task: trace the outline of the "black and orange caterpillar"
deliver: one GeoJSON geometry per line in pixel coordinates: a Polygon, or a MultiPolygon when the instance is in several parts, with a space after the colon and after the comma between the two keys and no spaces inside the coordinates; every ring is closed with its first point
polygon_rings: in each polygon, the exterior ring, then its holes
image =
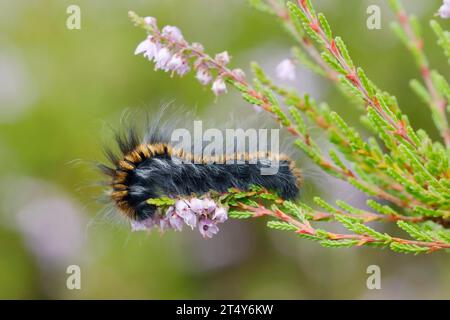
{"type": "Polygon", "coordinates": [[[112,200],[121,213],[131,219],[142,220],[152,216],[155,211],[156,207],[147,203],[146,199],[164,196],[172,197],[194,195],[200,196],[212,190],[224,194],[231,186],[245,192],[253,185],[259,186],[275,192],[284,199],[293,199],[298,196],[301,183],[301,172],[295,165],[294,161],[284,154],[275,155],[270,152],[262,152],[251,153],[245,152],[209,157],[198,156],[184,150],[171,145],[169,135],[162,134],[163,130],[152,128],[144,139],[140,139],[135,129],[128,130],[126,134],[116,135],[116,139],[120,152],[116,154],[110,150],[105,151],[112,165],[99,164],[100,169],[108,176],[108,183],[111,188],[109,193],[112,200]],[[267,161],[278,160],[278,171],[272,175],[261,175],[261,168],[267,166],[267,161]],[[239,159],[243,161],[230,164],[225,162],[231,159],[239,159]]]}

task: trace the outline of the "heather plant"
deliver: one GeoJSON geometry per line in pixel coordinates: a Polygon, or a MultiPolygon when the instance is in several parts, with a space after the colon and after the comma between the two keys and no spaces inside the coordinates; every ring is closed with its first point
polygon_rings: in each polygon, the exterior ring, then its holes
{"type": "MultiPolygon", "coordinates": [[[[410,81],[411,89],[427,106],[441,137],[439,141],[432,140],[424,130],[413,128],[394,96],[373,82],[353,58],[343,39],[335,35],[324,14],[316,12],[310,0],[301,0],[297,3],[280,0],[250,0],[251,5],[277,19],[295,43],[291,57],[281,62],[276,69],[277,76],[285,80],[294,80],[296,64],[301,64],[329,80],[351,101],[349,107],[361,111],[361,121],[373,135],[366,139],[345,120],[345,115],[335,112],[331,104],[317,102],[308,95],[301,95],[293,89],[280,86],[254,61],[251,66],[254,78],[250,80],[240,68],[230,68],[230,55],[226,51],[213,56],[208,54],[200,43],[189,43],[177,27],[167,26],[160,29],[155,18],[139,16],[131,11],[129,15],[134,24],[146,31],[147,37],[137,46],[135,54],[141,54],[155,64],[155,70],[162,70],[174,75],[183,76],[192,73],[202,86],[209,86],[216,96],[224,94],[231,88],[238,90],[247,103],[272,115],[295,139],[294,144],[319,167],[327,173],[350,184],[367,195],[367,209],[357,208],[337,199],[333,205],[318,197],[314,198],[315,206],[284,200],[272,192],[256,186],[246,193],[232,188],[225,194],[210,194],[207,199],[186,199],[186,203],[202,201],[220,209],[220,224],[228,218],[244,219],[268,217],[268,228],[293,232],[302,238],[318,242],[321,246],[334,248],[359,246],[386,247],[397,252],[418,254],[442,250],[450,253],[450,128],[448,122],[450,87],[442,72],[432,69],[425,52],[420,25],[415,17],[408,15],[398,0],[388,1],[398,20],[392,23],[392,29],[410,52],[421,77],[410,81]],[[311,123],[320,128],[333,146],[327,153],[319,147],[309,129],[311,123]],[[377,231],[367,224],[374,221],[396,225],[400,229],[397,236],[377,231]],[[316,225],[318,221],[342,224],[348,232],[336,233],[327,230],[327,223],[316,225]]],[[[149,199],[151,204],[161,206],[161,212],[168,212],[159,218],[174,229],[180,230],[183,222],[192,227],[199,220],[202,236],[211,237],[218,231],[215,215],[200,213],[197,219],[184,212],[186,205],[171,199],[149,199]]],[[[437,42],[450,63],[450,33],[442,28],[435,18],[429,23],[436,36],[437,42]]],[[[449,15],[449,4],[445,1],[438,14],[443,18],[449,15]]],[[[207,210],[203,208],[191,211],[207,210]]]]}

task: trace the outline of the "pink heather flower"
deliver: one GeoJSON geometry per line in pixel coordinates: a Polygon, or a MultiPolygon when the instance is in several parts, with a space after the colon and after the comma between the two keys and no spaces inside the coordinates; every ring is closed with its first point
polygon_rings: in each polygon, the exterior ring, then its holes
{"type": "Polygon", "coordinates": [[[181,32],[177,27],[173,26],[165,26],[162,30],[162,35],[167,38],[171,41],[177,42],[181,42],[183,40],[183,36],[181,32]]]}
{"type": "Polygon", "coordinates": [[[213,220],[217,222],[221,223],[225,222],[228,218],[227,211],[222,207],[218,207],[215,211],[213,216],[213,220]]]}
{"type": "Polygon", "coordinates": [[[152,61],[155,59],[156,59],[156,55],[157,55],[161,47],[162,46],[158,43],[151,40],[150,43],[150,45],[148,49],[143,55],[145,57],[149,60],[152,61]]]}
{"type": "Polygon", "coordinates": [[[217,78],[214,82],[212,86],[212,90],[216,96],[220,96],[219,95],[227,92],[226,84],[222,78],[217,78]]]}
{"type": "Polygon", "coordinates": [[[207,218],[202,218],[204,219],[200,219],[199,224],[199,230],[203,237],[206,238],[212,238],[213,236],[214,235],[218,233],[219,229],[215,223],[211,220],[207,218]]]}
{"type": "Polygon", "coordinates": [[[188,213],[182,217],[185,223],[186,224],[191,227],[191,229],[195,228],[195,227],[197,223],[197,217],[194,212],[190,211],[188,213]]]}
{"type": "Polygon", "coordinates": [[[191,44],[191,47],[195,50],[201,52],[205,51],[204,50],[204,49],[203,45],[197,42],[195,42],[191,44]]]}
{"type": "Polygon", "coordinates": [[[193,229],[196,225],[197,221],[197,218],[195,214],[184,200],[178,200],[175,204],[175,210],[177,215],[183,219],[185,223],[193,229]]]}
{"type": "Polygon", "coordinates": [[[148,16],[144,18],[144,20],[145,24],[149,25],[155,28],[156,28],[157,24],[157,22],[156,18],[148,16]]]}
{"type": "Polygon", "coordinates": [[[212,81],[212,76],[208,69],[204,68],[199,68],[197,71],[196,77],[199,82],[203,85],[206,85],[212,81]]]}
{"type": "Polygon", "coordinates": [[[183,66],[183,59],[181,55],[182,54],[176,53],[178,54],[173,55],[169,62],[167,63],[167,67],[171,70],[177,71],[177,70],[183,66]]]}
{"type": "Polygon", "coordinates": [[[135,50],[134,54],[137,55],[146,52],[148,50],[150,43],[150,37],[139,43],[135,50]]]}
{"type": "Polygon", "coordinates": [[[187,61],[183,59],[182,61],[182,65],[179,68],[178,67],[176,71],[179,76],[183,76],[184,75],[190,71],[190,67],[187,61]]]}
{"type": "Polygon", "coordinates": [[[230,57],[227,51],[223,51],[225,52],[220,53],[215,56],[215,61],[220,64],[223,65],[225,65],[229,63],[230,61],[230,57]]]}
{"type": "Polygon", "coordinates": [[[148,50],[142,55],[145,57],[149,60],[151,61],[155,58],[158,51],[158,44],[156,44],[153,42],[151,42],[149,47],[148,50]]]}
{"type": "Polygon", "coordinates": [[[149,58],[147,59],[152,60],[155,56],[157,52],[157,46],[153,41],[151,36],[149,36],[149,37],[140,43],[139,44],[135,50],[135,55],[143,53],[144,57],[149,58]]]}
{"type": "Polygon", "coordinates": [[[149,230],[154,226],[158,224],[159,224],[159,218],[156,214],[155,216],[149,217],[143,220],[139,221],[135,220],[131,220],[130,222],[132,231],[138,231],[149,230]]]}
{"type": "Polygon", "coordinates": [[[175,203],[175,209],[176,213],[182,217],[190,211],[191,211],[187,202],[183,200],[177,200],[175,203]]]}
{"type": "Polygon", "coordinates": [[[238,79],[242,81],[245,80],[245,74],[243,70],[241,69],[233,69],[232,72],[233,75],[238,79]]]}
{"type": "Polygon", "coordinates": [[[171,227],[169,217],[165,216],[166,217],[161,218],[159,222],[159,227],[162,232],[163,232],[170,228],[171,227]]]}
{"type": "Polygon", "coordinates": [[[216,204],[213,200],[209,199],[204,199],[203,202],[203,209],[205,213],[212,213],[216,208],[216,204]]]}
{"type": "Polygon", "coordinates": [[[295,72],[295,66],[291,60],[290,59],[286,59],[282,61],[281,61],[276,68],[276,71],[277,77],[281,79],[281,80],[285,80],[294,81],[296,77],[295,72]]]}
{"type": "Polygon", "coordinates": [[[444,0],[442,5],[439,9],[437,14],[442,18],[446,19],[450,18],[450,0],[444,0]]]}
{"type": "Polygon", "coordinates": [[[159,223],[159,217],[156,215],[152,217],[150,217],[140,222],[148,229],[150,229],[154,226],[159,223]]]}
{"type": "Polygon", "coordinates": [[[169,50],[167,48],[163,47],[157,53],[155,57],[155,70],[161,69],[165,71],[168,71],[167,65],[171,58],[171,54],[169,50]]]}
{"type": "Polygon", "coordinates": [[[201,199],[193,198],[189,201],[189,205],[192,211],[198,214],[203,214],[204,210],[204,204],[202,200],[201,199]]]}
{"type": "Polygon", "coordinates": [[[198,225],[199,231],[204,238],[211,238],[219,232],[218,223],[223,223],[228,219],[227,210],[222,207],[217,207],[216,202],[208,198],[203,199],[193,198],[188,201],[181,199],[176,201],[174,206],[169,207],[165,213],[155,212],[155,214],[148,218],[140,221],[136,220],[130,220],[132,231],[140,231],[151,230],[152,227],[157,227],[162,233],[169,229],[173,229],[176,231],[182,231],[184,224],[188,225],[193,229],[198,225]]]}
{"type": "Polygon", "coordinates": [[[201,70],[207,70],[209,69],[207,65],[205,65],[205,63],[204,58],[200,57],[199,57],[194,61],[193,66],[195,70],[203,69],[201,70]]]}
{"type": "Polygon", "coordinates": [[[134,232],[139,231],[143,231],[147,230],[147,228],[145,224],[141,221],[133,220],[130,221],[132,231],[134,232]]]}
{"type": "Polygon", "coordinates": [[[182,231],[184,222],[184,220],[178,215],[177,214],[174,208],[175,207],[171,207],[167,210],[166,215],[166,216],[168,219],[171,227],[177,231],[182,231]]]}
{"type": "Polygon", "coordinates": [[[184,223],[184,221],[182,218],[175,214],[172,214],[169,220],[171,227],[177,231],[182,231],[184,223]]]}

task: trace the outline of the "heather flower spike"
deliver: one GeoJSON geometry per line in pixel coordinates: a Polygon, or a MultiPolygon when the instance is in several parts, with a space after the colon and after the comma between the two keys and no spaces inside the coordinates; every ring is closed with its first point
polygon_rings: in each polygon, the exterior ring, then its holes
{"type": "Polygon", "coordinates": [[[131,220],[131,225],[132,231],[148,231],[154,228],[158,229],[162,232],[171,229],[182,232],[184,224],[193,229],[197,227],[202,236],[206,238],[212,238],[219,230],[217,225],[226,221],[228,217],[227,210],[223,207],[218,205],[216,202],[209,198],[201,199],[195,197],[190,199],[180,199],[176,201],[174,205],[167,208],[164,214],[159,211],[153,216],[142,221],[131,220]]]}
{"type": "MultiPolygon", "coordinates": [[[[240,69],[230,70],[226,67],[229,63],[231,59],[229,53],[226,51],[216,54],[214,59],[205,54],[203,46],[199,43],[195,42],[191,44],[186,42],[179,28],[175,26],[168,25],[159,30],[154,17],[147,17],[143,19],[143,25],[151,27],[146,29],[150,33],[147,39],[139,43],[135,50],[135,54],[141,54],[155,63],[155,70],[160,70],[183,76],[193,69],[198,82],[205,86],[213,82],[211,89],[216,96],[220,95],[227,92],[227,88],[225,82],[226,79],[234,79],[241,82],[245,81],[245,73],[240,69]]],[[[131,12],[130,15],[135,15],[131,12]]]]}

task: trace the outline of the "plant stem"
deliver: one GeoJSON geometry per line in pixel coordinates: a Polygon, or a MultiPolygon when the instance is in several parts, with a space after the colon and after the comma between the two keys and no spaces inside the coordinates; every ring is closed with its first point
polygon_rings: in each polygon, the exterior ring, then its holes
{"type": "Polygon", "coordinates": [[[348,65],[338,47],[337,47],[334,39],[329,39],[320,25],[319,21],[313,17],[305,2],[301,0],[299,0],[299,5],[309,21],[310,25],[319,38],[323,41],[327,50],[339,63],[346,73],[345,77],[352,82],[354,86],[363,96],[367,105],[371,106],[395,129],[393,133],[401,137],[415,148],[418,148],[407,132],[405,125],[402,121],[397,121],[393,119],[384,111],[376,97],[369,94],[362,84],[362,81],[359,77],[356,68],[352,68],[348,65]]]}
{"type": "MultiPolygon", "coordinates": [[[[268,209],[261,204],[257,207],[254,207],[239,203],[239,207],[242,209],[253,213],[253,217],[269,216],[288,223],[297,228],[295,232],[301,234],[305,234],[314,236],[317,235],[317,230],[307,221],[300,221],[278,209],[274,211],[268,209]]],[[[396,242],[401,244],[412,245],[420,247],[427,248],[429,253],[439,250],[450,249],[450,244],[440,241],[435,240],[430,242],[413,240],[396,237],[392,237],[390,242],[396,242]]],[[[363,234],[344,234],[329,232],[327,232],[327,236],[328,240],[337,241],[346,239],[351,240],[359,240],[357,246],[361,246],[367,243],[378,243],[386,245],[390,243],[383,242],[369,235],[363,234]]],[[[316,216],[323,213],[315,212],[316,216]]],[[[328,215],[333,216],[333,213],[328,215]]]]}
{"type": "Polygon", "coordinates": [[[431,97],[429,105],[430,108],[436,110],[440,118],[441,124],[440,133],[445,143],[446,147],[450,147],[450,128],[448,122],[446,111],[447,102],[445,98],[439,96],[438,92],[431,78],[428,60],[423,48],[424,41],[413,30],[408,16],[404,10],[400,9],[396,14],[400,24],[404,31],[409,41],[409,48],[415,48],[418,54],[418,58],[416,60],[426,87],[431,97]]]}

